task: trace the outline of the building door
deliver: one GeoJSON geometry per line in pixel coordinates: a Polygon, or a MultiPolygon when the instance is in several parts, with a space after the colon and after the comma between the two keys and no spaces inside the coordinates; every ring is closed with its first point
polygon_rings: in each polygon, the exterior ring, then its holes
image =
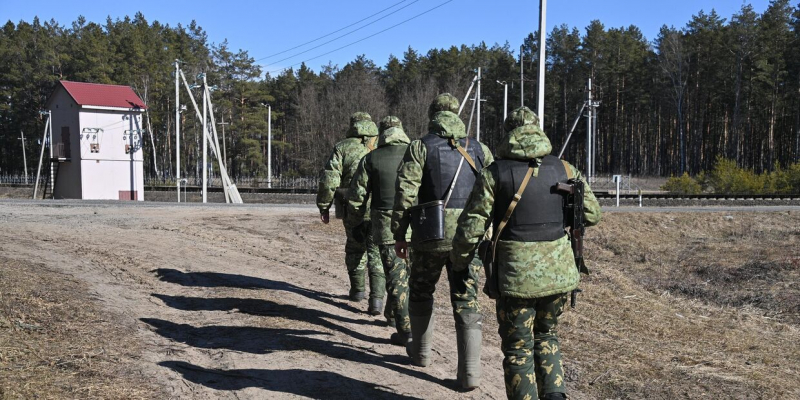
{"type": "Polygon", "coordinates": [[[71,150],[70,131],[68,126],[63,126],[61,129],[61,142],[63,145],[63,157],[71,160],[71,150]]]}

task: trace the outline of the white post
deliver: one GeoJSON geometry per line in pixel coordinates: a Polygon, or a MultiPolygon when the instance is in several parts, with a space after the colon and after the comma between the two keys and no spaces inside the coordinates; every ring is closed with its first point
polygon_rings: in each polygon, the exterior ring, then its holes
{"type": "Polygon", "coordinates": [[[547,0],[540,0],[540,12],[539,31],[540,35],[539,40],[539,68],[538,91],[538,115],[540,128],[544,129],[544,108],[545,86],[546,50],[546,10],[547,0]]]}
{"type": "Polygon", "coordinates": [[[478,76],[476,75],[473,79],[464,98],[461,103],[461,104],[459,108],[458,115],[460,116],[461,113],[469,97],[474,86],[476,81],[478,80],[478,76]]]}
{"type": "Polygon", "coordinates": [[[207,204],[207,184],[208,174],[207,151],[208,142],[207,137],[207,100],[206,91],[207,83],[205,74],[201,74],[203,81],[203,119],[202,126],[203,134],[202,138],[203,142],[202,151],[202,202],[207,204]]]}
{"type": "Polygon", "coordinates": [[[480,142],[480,132],[481,110],[481,79],[482,81],[481,74],[481,69],[479,66],[478,71],[478,76],[476,96],[477,106],[477,114],[476,135],[476,139],[480,142]]]}
{"type": "Polygon", "coordinates": [[[639,206],[641,209],[642,205],[642,190],[640,189],[638,190],[639,198],[639,206]]]}
{"type": "Polygon", "coordinates": [[[616,183],[616,207],[619,207],[620,199],[620,183],[621,179],[620,178],[616,178],[618,179],[615,179],[616,183]]]}
{"type": "Polygon", "coordinates": [[[508,102],[508,86],[507,82],[504,82],[504,123],[507,118],[507,114],[508,108],[507,104],[508,102]]]}
{"type": "Polygon", "coordinates": [[[49,180],[52,196],[54,199],[54,187],[55,181],[54,177],[55,169],[53,165],[53,155],[54,157],[53,149],[53,145],[52,122],[52,114],[50,110],[47,111],[50,123],[49,124],[49,150],[50,158],[49,162],[50,170],[50,175],[49,180]]]}
{"type": "Polygon", "coordinates": [[[587,123],[586,161],[587,162],[586,171],[588,179],[591,183],[592,173],[592,167],[593,163],[592,154],[592,119],[593,109],[592,80],[591,77],[588,81],[587,102],[588,106],[587,123]]]}
{"type": "Polygon", "coordinates": [[[520,48],[520,59],[519,57],[520,63],[520,95],[521,107],[524,107],[524,59],[523,55],[524,45],[521,45],[520,48]]]}
{"type": "Polygon", "coordinates": [[[177,188],[177,202],[181,201],[180,195],[181,179],[180,167],[181,169],[180,160],[180,107],[179,84],[180,77],[179,66],[179,62],[176,58],[175,63],[175,145],[176,151],[175,172],[175,176],[177,188]]]}
{"type": "Polygon", "coordinates": [[[226,169],[228,168],[227,163],[226,143],[225,126],[229,124],[224,121],[224,111],[222,114],[222,122],[216,124],[222,126],[223,146],[222,151],[223,149],[223,162],[225,165],[226,169]]]}
{"type": "Polygon", "coordinates": [[[267,187],[271,189],[272,187],[272,179],[271,156],[271,105],[268,105],[268,152],[267,156],[268,160],[268,170],[267,187]]]}
{"type": "Polygon", "coordinates": [[[46,121],[46,125],[43,132],[40,155],[40,159],[38,167],[37,172],[34,190],[33,194],[32,199],[36,199],[40,179],[43,160],[44,156],[44,152],[46,144],[48,133],[48,129],[50,124],[49,111],[48,113],[48,120],[46,121]]]}
{"type": "Polygon", "coordinates": [[[26,156],[25,147],[25,142],[24,133],[22,130],[20,131],[21,135],[20,139],[22,142],[22,150],[24,165],[24,172],[25,182],[27,185],[28,181],[28,173],[26,156]]]}

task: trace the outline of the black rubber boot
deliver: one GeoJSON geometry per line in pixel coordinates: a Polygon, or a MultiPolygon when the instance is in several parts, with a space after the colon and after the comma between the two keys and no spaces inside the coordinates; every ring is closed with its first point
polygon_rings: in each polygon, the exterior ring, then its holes
{"type": "Polygon", "coordinates": [[[482,315],[474,313],[466,314],[461,314],[455,313],[458,355],[458,365],[457,380],[463,389],[471,390],[477,388],[480,384],[482,372],[480,354],[481,356],[482,332],[482,315]]]}
{"type": "Polygon", "coordinates": [[[411,357],[412,363],[417,366],[425,367],[429,365],[431,361],[431,346],[433,338],[434,329],[433,300],[422,302],[409,302],[409,314],[411,326],[412,340],[406,345],[407,354],[411,357]]]}
{"type": "Polygon", "coordinates": [[[367,294],[363,291],[355,291],[351,290],[349,294],[349,300],[354,302],[358,302],[363,301],[366,295],[367,294]]]}
{"type": "Polygon", "coordinates": [[[566,400],[567,398],[566,394],[564,393],[549,393],[544,395],[541,399],[544,400],[566,400]]]}
{"type": "Polygon", "coordinates": [[[412,339],[410,332],[409,333],[403,332],[396,332],[391,334],[390,340],[392,344],[400,346],[408,346],[412,339]]]}
{"type": "Polygon", "coordinates": [[[368,314],[376,316],[381,314],[383,309],[383,299],[381,298],[370,298],[369,301],[368,314]]]}

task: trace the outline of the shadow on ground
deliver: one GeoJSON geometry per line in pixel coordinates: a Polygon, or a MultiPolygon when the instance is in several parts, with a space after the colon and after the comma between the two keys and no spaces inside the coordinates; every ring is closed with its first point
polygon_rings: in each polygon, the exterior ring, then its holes
{"type": "Polygon", "coordinates": [[[374,325],[376,321],[354,319],[336,315],[319,310],[303,308],[289,304],[280,304],[272,301],[260,299],[228,298],[208,298],[177,296],[158,294],[151,295],[161,300],[170,307],[186,311],[238,311],[245,314],[265,316],[273,316],[290,319],[301,322],[305,322],[345,334],[356,339],[371,343],[382,344],[390,343],[388,338],[383,339],[375,338],[334,323],[331,320],[360,325],[374,325]]]}
{"type": "Polygon", "coordinates": [[[165,338],[194,347],[209,349],[224,349],[253,354],[267,354],[279,351],[311,351],[327,357],[368,365],[374,365],[416,378],[447,387],[453,386],[452,381],[435,378],[425,373],[404,367],[411,361],[404,355],[385,355],[377,353],[369,348],[346,344],[330,340],[331,334],[312,330],[306,330],[260,327],[224,326],[212,326],[196,327],[186,324],[179,324],[164,320],[151,318],[142,318],[141,321],[151,326],[154,332],[165,338]]]}
{"type": "Polygon", "coordinates": [[[303,288],[289,283],[242,275],[212,272],[185,272],[174,269],[160,268],[150,271],[157,275],[160,280],[189,287],[225,287],[245,289],[263,289],[283,291],[299,294],[313,300],[318,301],[355,313],[361,313],[362,311],[344,302],[334,301],[339,297],[326,293],[310,289],[303,288]]]}
{"type": "Polygon", "coordinates": [[[166,361],[158,364],[164,367],[169,368],[181,374],[186,380],[218,390],[238,390],[251,387],[263,388],[272,391],[287,393],[317,399],[349,399],[354,398],[377,399],[393,399],[400,400],[417,398],[393,393],[386,387],[354,379],[330,371],[310,371],[297,369],[281,370],[250,369],[232,370],[207,369],[184,362],[177,361],[166,361]]]}

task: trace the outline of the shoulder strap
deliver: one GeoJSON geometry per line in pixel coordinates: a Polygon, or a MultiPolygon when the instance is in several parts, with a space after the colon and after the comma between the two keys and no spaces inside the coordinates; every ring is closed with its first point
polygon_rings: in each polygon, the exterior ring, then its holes
{"type": "Polygon", "coordinates": [[[377,141],[378,137],[372,137],[366,142],[366,146],[370,152],[374,150],[375,150],[375,142],[377,141]]]}
{"type": "MultiPolygon", "coordinates": [[[[478,170],[474,161],[467,151],[459,145],[459,144],[456,140],[451,138],[450,141],[451,145],[455,147],[462,156],[469,164],[473,170],[477,173],[481,172],[478,170]]],[[[468,136],[465,143],[468,148],[469,145],[469,138],[468,136]]]]}
{"type": "Polygon", "coordinates": [[[568,162],[564,160],[561,160],[562,163],[566,171],[566,176],[567,174],[568,179],[573,179],[574,177],[571,169],[568,162]]]}
{"type": "Polygon", "coordinates": [[[493,252],[496,252],[496,247],[502,232],[510,219],[517,205],[521,199],[521,196],[525,190],[534,172],[534,165],[530,164],[526,174],[519,188],[513,198],[501,222],[498,226],[498,228],[492,243],[493,252]]]}

